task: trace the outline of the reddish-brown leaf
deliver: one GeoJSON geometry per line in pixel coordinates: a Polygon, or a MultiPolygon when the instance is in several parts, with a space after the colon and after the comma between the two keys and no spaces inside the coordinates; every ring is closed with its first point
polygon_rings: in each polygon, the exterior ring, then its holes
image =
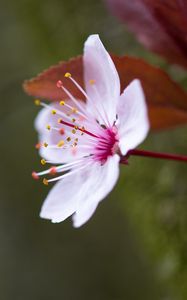
{"type": "Polygon", "coordinates": [[[140,42],[149,49],[163,56],[170,61],[181,65],[187,67],[187,0],[137,0],[132,1],[126,0],[105,0],[112,12],[120,18],[135,34],[140,42]]]}
{"type": "MultiPolygon", "coordinates": [[[[141,80],[146,97],[151,125],[152,129],[162,129],[182,124],[187,123],[187,94],[173,81],[169,77],[165,72],[160,69],[150,65],[141,59],[130,57],[120,57],[112,55],[112,58],[119,74],[122,90],[134,79],[138,78],[141,80]]],[[[63,82],[65,87],[69,89],[74,96],[80,99],[85,99],[71,81],[63,77],[66,72],[70,72],[75,79],[83,86],[83,68],[82,57],[78,57],[66,62],[62,62],[45,71],[33,79],[24,82],[24,90],[30,95],[41,98],[45,98],[51,100],[57,100],[65,98],[67,97],[60,88],[60,90],[56,87],[56,83],[60,78],[63,82]]]]}

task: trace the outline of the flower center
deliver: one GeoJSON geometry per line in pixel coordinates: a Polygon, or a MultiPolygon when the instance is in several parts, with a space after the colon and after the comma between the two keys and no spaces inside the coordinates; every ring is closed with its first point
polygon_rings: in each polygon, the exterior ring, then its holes
{"type": "Polygon", "coordinates": [[[110,128],[106,128],[104,131],[104,135],[100,137],[99,136],[98,142],[94,149],[94,151],[93,158],[98,161],[100,161],[103,165],[109,156],[110,156],[114,155],[119,149],[118,145],[117,128],[114,126],[110,128]]]}

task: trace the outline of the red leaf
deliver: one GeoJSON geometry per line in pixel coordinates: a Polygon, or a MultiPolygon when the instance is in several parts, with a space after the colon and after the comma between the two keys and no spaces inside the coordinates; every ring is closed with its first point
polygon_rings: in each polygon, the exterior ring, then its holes
{"type": "MultiPolygon", "coordinates": [[[[181,124],[187,123],[187,94],[173,81],[169,77],[165,72],[160,69],[150,65],[142,60],[138,58],[111,56],[118,71],[121,83],[122,91],[133,79],[137,78],[141,80],[146,97],[151,125],[152,129],[162,129],[181,124]]],[[[39,75],[35,78],[28,81],[25,81],[24,86],[25,91],[30,95],[41,98],[45,98],[51,100],[59,100],[67,97],[62,90],[56,87],[56,83],[59,79],[63,81],[65,86],[73,95],[79,99],[84,99],[77,88],[73,85],[69,79],[64,78],[65,72],[70,72],[75,79],[83,86],[83,68],[82,57],[78,57],[66,62],[62,62],[57,65],[50,68],[39,75]]]]}
{"type": "Polygon", "coordinates": [[[149,49],[163,56],[170,61],[181,65],[187,68],[187,4],[186,0],[136,0],[132,1],[126,0],[105,0],[112,12],[118,16],[135,34],[140,42],[149,49]]]}

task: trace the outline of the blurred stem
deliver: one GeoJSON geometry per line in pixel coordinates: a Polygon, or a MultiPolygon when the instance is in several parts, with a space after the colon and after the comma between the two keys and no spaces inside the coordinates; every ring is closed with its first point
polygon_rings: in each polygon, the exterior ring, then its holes
{"type": "Polygon", "coordinates": [[[127,161],[130,156],[140,156],[154,158],[160,159],[164,159],[178,161],[187,162],[187,156],[164,153],[161,153],[149,151],[136,149],[134,149],[129,151],[128,151],[127,155],[121,157],[121,159],[120,163],[125,164],[129,163],[127,161]]]}

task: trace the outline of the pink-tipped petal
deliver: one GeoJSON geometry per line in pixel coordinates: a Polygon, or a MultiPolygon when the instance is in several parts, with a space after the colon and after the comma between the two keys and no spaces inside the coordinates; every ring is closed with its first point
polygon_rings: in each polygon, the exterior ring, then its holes
{"type": "Polygon", "coordinates": [[[95,106],[97,106],[98,110],[103,114],[103,107],[106,112],[111,123],[115,120],[117,100],[120,94],[120,83],[118,74],[113,62],[110,56],[104,47],[98,35],[95,34],[90,36],[85,43],[83,60],[84,66],[84,77],[85,81],[86,91],[88,95],[93,101],[95,106]],[[90,84],[90,80],[92,80],[96,83],[90,84]]]}
{"type": "Polygon", "coordinates": [[[74,227],[80,227],[89,220],[95,211],[100,201],[104,199],[111,191],[114,187],[118,178],[119,174],[119,155],[115,155],[108,158],[108,160],[105,164],[101,166],[97,164],[93,165],[91,170],[88,170],[89,174],[83,175],[87,178],[87,183],[83,185],[82,192],[82,196],[78,202],[78,206],[76,212],[73,216],[73,223],[74,227]]]}
{"type": "Polygon", "coordinates": [[[149,129],[149,123],[147,111],[147,107],[143,90],[141,84],[139,80],[135,79],[129,85],[122,94],[119,99],[117,111],[118,117],[118,124],[119,132],[118,130],[119,138],[119,144],[122,154],[125,155],[129,150],[134,148],[138,146],[146,137],[148,133],[149,129]]]}

